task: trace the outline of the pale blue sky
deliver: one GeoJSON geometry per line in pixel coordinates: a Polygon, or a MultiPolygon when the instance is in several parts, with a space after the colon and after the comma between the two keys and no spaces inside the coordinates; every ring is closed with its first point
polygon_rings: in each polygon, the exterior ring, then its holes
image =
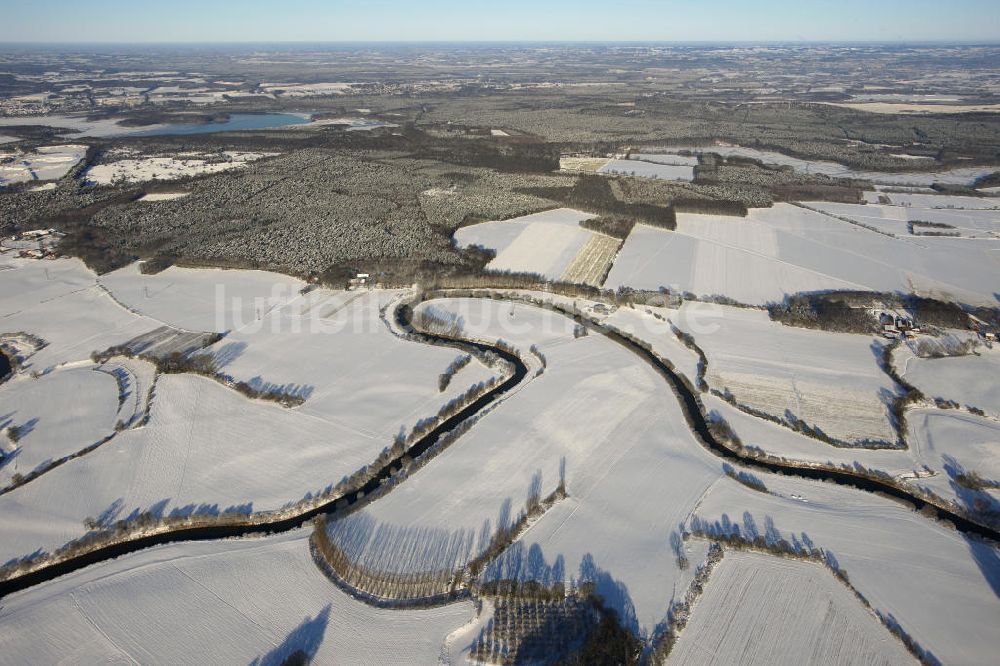
{"type": "Polygon", "coordinates": [[[1000,42],[1000,0],[417,0],[0,0],[0,42],[23,41],[65,42],[248,41],[504,41],[520,40],[613,41],[958,41],[1000,42]]]}

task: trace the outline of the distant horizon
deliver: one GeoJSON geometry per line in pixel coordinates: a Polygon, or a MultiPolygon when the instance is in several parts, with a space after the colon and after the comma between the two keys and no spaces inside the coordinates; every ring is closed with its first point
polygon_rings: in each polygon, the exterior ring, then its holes
{"type": "Polygon", "coordinates": [[[502,3],[479,0],[382,0],[299,0],[292,6],[268,0],[174,0],[170,3],[139,3],[122,0],[91,0],[87,4],[64,0],[38,0],[32,3],[10,3],[4,10],[4,21],[0,28],[0,43],[56,44],[377,43],[753,43],[924,43],[987,44],[1000,43],[1000,4],[992,0],[954,0],[945,8],[936,0],[840,0],[836,3],[795,0],[717,0],[712,3],[676,0],[508,0],[502,3]]]}
{"type": "Polygon", "coordinates": [[[281,46],[291,45],[346,46],[385,45],[430,46],[564,45],[651,46],[799,46],[952,46],[975,47],[1000,46],[1000,40],[956,40],[951,39],[931,40],[823,40],[819,39],[755,40],[680,40],[582,39],[576,40],[532,39],[460,40],[441,39],[437,40],[220,40],[100,41],[60,41],[0,40],[0,46],[37,46],[41,47],[62,46],[260,46],[268,45],[281,46]]]}

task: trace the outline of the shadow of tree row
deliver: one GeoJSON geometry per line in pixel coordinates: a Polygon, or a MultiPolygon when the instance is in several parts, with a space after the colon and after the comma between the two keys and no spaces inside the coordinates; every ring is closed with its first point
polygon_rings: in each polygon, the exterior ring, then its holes
{"type": "Polygon", "coordinates": [[[171,498],[162,499],[145,508],[136,507],[126,513],[124,498],[118,498],[98,514],[84,519],[82,524],[89,531],[81,537],[66,544],[53,552],[40,548],[32,553],[19,558],[13,558],[2,564],[3,568],[14,568],[32,563],[36,560],[53,555],[70,555],[92,542],[110,538],[138,529],[147,528],[162,522],[179,521],[202,517],[223,519],[227,516],[247,516],[253,514],[253,502],[233,505],[223,508],[218,503],[191,503],[166,510],[172,502],[171,498]]]}
{"type": "Polygon", "coordinates": [[[614,611],[625,628],[637,635],[640,629],[634,605],[626,585],[599,566],[591,553],[586,553],[582,558],[577,573],[567,579],[565,558],[561,554],[556,556],[550,565],[538,543],[527,547],[519,540],[488,565],[480,576],[480,583],[487,586],[505,582],[532,583],[547,587],[563,585],[568,581],[570,589],[590,584],[594,594],[601,598],[607,608],[614,611]]]}
{"type": "MultiPolygon", "coordinates": [[[[949,478],[949,482],[960,506],[980,516],[994,521],[1000,519],[1000,502],[988,492],[988,488],[995,487],[993,481],[984,481],[974,472],[968,470],[952,456],[945,454],[943,458],[943,468],[949,478]]],[[[1000,555],[994,545],[969,535],[963,535],[968,546],[972,557],[994,595],[1000,598],[1000,555]]]]}
{"type": "Polygon", "coordinates": [[[797,557],[822,562],[842,581],[865,607],[871,609],[886,628],[890,630],[918,660],[926,664],[939,665],[940,661],[933,653],[922,646],[906,631],[893,615],[872,607],[867,598],[851,584],[848,575],[833,552],[816,545],[806,532],[792,533],[786,536],[777,528],[769,515],[764,517],[763,531],[749,512],[743,512],[741,523],[736,523],[724,512],[718,521],[708,521],[694,515],[690,522],[690,532],[708,538],[737,547],[751,546],[778,555],[797,557]]]}
{"type": "Polygon", "coordinates": [[[331,611],[331,604],[327,604],[314,618],[306,617],[282,642],[267,653],[250,662],[250,666],[304,666],[310,663],[317,653],[324,639],[326,629],[328,625],[331,611]]]}

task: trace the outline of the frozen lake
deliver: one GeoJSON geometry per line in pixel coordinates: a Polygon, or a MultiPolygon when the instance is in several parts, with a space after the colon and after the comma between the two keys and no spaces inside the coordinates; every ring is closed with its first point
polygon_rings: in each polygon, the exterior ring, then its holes
{"type": "Polygon", "coordinates": [[[157,126],[153,129],[133,133],[125,132],[130,136],[190,135],[232,131],[268,129],[310,123],[309,118],[298,114],[273,113],[269,114],[232,114],[228,120],[222,122],[178,124],[157,126]]]}

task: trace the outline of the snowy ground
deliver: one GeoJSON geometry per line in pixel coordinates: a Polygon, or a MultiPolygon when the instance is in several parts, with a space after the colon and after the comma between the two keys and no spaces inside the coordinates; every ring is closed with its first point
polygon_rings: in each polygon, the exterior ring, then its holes
{"type": "Polygon", "coordinates": [[[169,201],[183,198],[189,195],[189,192],[159,192],[157,193],[148,193],[139,198],[138,201],[147,202],[169,201]]]}
{"type": "Polygon", "coordinates": [[[845,569],[853,586],[868,599],[874,609],[891,616],[925,648],[931,651],[942,663],[980,664],[992,662],[996,651],[995,625],[1000,621],[1000,554],[996,549],[968,539],[959,532],[931,522],[905,506],[871,494],[822,483],[764,474],[760,476],[772,494],[757,492],[726,478],[711,488],[696,511],[701,523],[738,526],[742,534],[753,532],[807,541],[832,553],[841,568],[845,569]]]}
{"type": "Polygon", "coordinates": [[[66,364],[88,362],[92,352],[101,351],[153,330],[162,325],[158,321],[126,310],[98,285],[96,276],[75,258],[44,262],[0,257],[0,277],[7,288],[0,296],[0,331],[7,333],[30,333],[43,339],[48,344],[25,361],[25,372],[44,372],[66,364]]]}
{"type": "Polygon", "coordinates": [[[576,255],[562,274],[561,281],[601,287],[607,274],[622,243],[620,239],[598,233],[594,233],[576,255]]]}
{"type": "MultiPolygon", "coordinates": [[[[841,216],[898,236],[909,236],[908,223],[914,223],[914,235],[940,233],[970,238],[1000,239],[1000,210],[985,207],[967,208],[938,206],[939,202],[921,199],[918,206],[915,202],[911,205],[847,204],[816,202],[806,204],[814,208],[841,216]],[[921,222],[947,226],[939,227],[918,224],[921,222]]],[[[922,236],[924,242],[933,242],[935,236],[922,236]]],[[[925,195],[908,195],[912,197],[925,195]]]]}
{"type": "Polygon", "coordinates": [[[886,472],[902,486],[929,490],[945,500],[953,500],[965,506],[972,506],[975,498],[983,495],[969,492],[956,483],[953,477],[960,471],[975,471],[987,479],[1000,479],[1000,472],[997,468],[996,442],[1000,440],[1000,429],[994,421],[959,412],[931,408],[911,410],[908,414],[908,450],[871,450],[832,447],[786,428],[744,413],[714,396],[704,396],[707,411],[722,416],[746,446],[753,447],[773,456],[831,467],[862,468],[886,472]]]}
{"type": "Polygon", "coordinates": [[[378,610],[350,598],[329,581],[313,562],[308,549],[308,531],[300,530],[269,538],[181,544],[155,548],[104,563],[4,599],[0,615],[0,651],[8,663],[129,663],[164,664],[247,663],[276,666],[301,649],[316,664],[436,663],[448,636],[476,618],[472,603],[464,602],[427,610],[378,610]]]}
{"type": "Polygon", "coordinates": [[[1000,348],[994,344],[991,348],[979,347],[975,354],[956,357],[934,358],[920,358],[907,354],[897,354],[897,363],[902,363],[903,377],[931,398],[942,398],[955,401],[964,406],[977,407],[1000,419],[1000,348]]]}
{"type": "Polygon", "coordinates": [[[129,128],[118,124],[118,119],[113,117],[94,120],[88,120],[85,115],[73,115],[51,114],[49,115],[24,117],[20,116],[0,118],[0,127],[30,125],[47,126],[67,130],[64,134],[79,137],[105,137],[120,136],[144,132],[154,128],[166,127],[166,125],[159,125],[129,128]]]}
{"type": "Polygon", "coordinates": [[[27,189],[28,191],[35,192],[44,191],[48,191],[56,189],[57,185],[54,181],[42,184],[33,186],[27,189]]]}
{"type": "Polygon", "coordinates": [[[631,154],[630,159],[660,164],[693,167],[699,165],[699,158],[696,156],[685,156],[673,154],[639,154],[631,154]]]}
{"type": "MultiPolygon", "coordinates": [[[[881,436],[895,442],[895,435],[887,427],[884,392],[893,390],[892,381],[877,368],[871,345],[878,342],[872,337],[784,327],[768,321],[764,312],[689,301],[679,310],[646,307],[620,308],[605,321],[648,342],[693,382],[697,375],[697,357],[671,333],[670,322],[693,335],[710,360],[707,379],[713,388],[730,387],[737,399],[778,417],[787,410],[832,435],[857,440],[883,432],[881,436]]],[[[1000,436],[995,417],[980,418],[965,412],[932,408],[911,410],[908,417],[908,450],[873,450],[835,447],[741,411],[713,395],[701,395],[707,411],[723,417],[745,444],[774,456],[828,466],[862,467],[886,472],[902,484],[930,490],[944,498],[970,505],[977,496],[955,484],[954,477],[961,470],[976,471],[988,479],[1000,479],[996,451],[1000,436]]],[[[994,395],[996,382],[985,363],[978,383],[980,395],[994,395]]],[[[904,352],[896,352],[896,363],[910,368],[917,359],[906,361],[904,352]]],[[[941,392],[962,384],[956,372],[951,373],[958,384],[937,384],[941,392]]],[[[958,401],[962,393],[934,396],[958,401]]],[[[948,364],[960,358],[939,360],[948,364]]]]}
{"type": "Polygon", "coordinates": [[[631,352],[595,333],[576,340],[570,320],[533,307],[464,299],[432,302],[431,307],[464,313],[466,331],[482,337],[504,339],[521,347],[536,344],[549,363],[547,369],[478,423],[455,444],[383,498],[334,527],[347,539],[366,539],[368,534],[394,535],[394,540],[370,541],[366,561],[390,570],[427,570],[462,561],[482,547],[498,525],[511,521],[522,511],[536,475],[542,497],[558,485],[563,460],[569,495],[532,526],[486,575],[536,579],[549,584],[558,580],[592,580],[632,630],[651,629],[664,618],[673,587],[685,589],[691,573],[679,570],[669,545],[671,535],[707,487],[722,474],[720,462],[697,445],[663,379],[631,352]],[[420,551],[409,546],[418,534],[441,546],[420,551]]]}
{"type": "Polygon", "coordinates": [[[706,240],[680,230],[697,231],[687,226],[678,225],[678,232],[644,225],[636,225],[619,254],[606,282],[609,288],[615,289],[621,286],[655,290],[665,286],[676,291],[687,291],[704,296],[727,294],[738,301],[756,304],[782,299],[786,294],[804,291],[851,288],[850,282],[782,260],[777,257],[776,239],[773,231],[746,221],[729,219],[724,221],[703,220],[703,226],[734,225],[730,231],[745,238],[756,235],[746,247],[731,243],[706,240]],[[762,243],[770,246],[770,252],[760,253],[762,243]]]}
{"type": "Polygon", "coordinates": [[[93,185],[105,185],[120,182],[136,183],[152,180],[173,180],[203,174],[217,173],[245,167],[250,163],[273,154],[230,151],[226,151],[220,156],[224,159],[217,161],[207,159],[209,155],[193,153],[172,157],[158,157],[124,158],[90,167],[85,174],[86,182],[93,185]]]}
{"type": "Polygon", "coordinates": [[[694,177],[694,170],[693,166],[673,164],[666,164],[659,160],[655,161],[646,161],[637,157],[630,159],[614,159],[598,170],[598,173],[629,175],[638,177],[653,178],[667,180],[691,182],[694,177]]]}
{"type": "Polygon", "coordinates": [[[155,275],[141,274],[138,264],[132,264],[117,271],[100,276],[99,282],[127,307],[139,311],[153,319],[190,330],[209,330],[221,332],[246,326],[263,327],[262,318],[293,301],[304,301],[298,292],[306,283],[296,278],[260,271],[212,269],[192,269],[171,267],[155,275]]]}
{"type": "Polygon", "coordinates": [[[1000,424],[994,419],[949,410],[921,409],[912,412],[909,416],[911,445],[920,459],[926,460],[931,468],[943,471],[934,480],[921,482],[945,496],[955,496],[960,503],[967,505],[972,503],[977,494],[968,492],[954,481],[954,476],[963,471],[977,473],[985,479],[1000,482],[1000,424]],[[943,488],[946,480],[948,489],[943,488]]]}
{"type": "Polygon", "coordinates": [[[687,302],[682,310],[638,306],[634,308],[623,307],[618,309],[603,321],[608,325],[631,334],[651,344],[654,351],[671,361],[679,373],[684,375],[694,386],[698,375],[698,357],[694,352],[683,345],[671,329],[671,322],[683,330],[696,329],[700,331],[702,326],[714,327],[716,321],[721,315],[721,306],[697,302],[687,302]]]}
{"type": "Polygon", "coordinates": [[[13,183],[55,180],[63,176],[85,156],[87,145],[57,145],[40,147],[28,153],[16,152],[10,153],[0,152],[0,187],[13,183]]]}
{"type": "MultiPolygon", "coordinates": [[[[744,531],[808,540],[832,553],[876,610],[889,615],[944,663],[991,663],[997,647],[995,627],[1000,623],[1000,553],[889,499],[829,484],[763,473],[758,475],[770,493],[760,493],[727,478],[721,460],[700,445],[689,430],[674,394],[656,372],[630,351],[596,333],[574,336],[574,322],[535,307],[483,299],[437,300],[423,306],[460,316],[468,335],[493,340],[501,337],[525,351],[533,374],[543,363],[527,347],[536,344],[546,370],[509,394],[454,444],[385,495],[330,528],[365,543],[367,563],[402,572],[461,564],[478,551],[499,525],[515,520],[533,490],[548,496],[564,472],[568,493],[486,569],[485,577],[592,581],[630,629],[648,634],[687,587],[704,554],[705,541],[677,541],[695,516],[711,530],[735,523],[744,531]],[[676,563],[682,549],[693,565],[685,570],[676,563]]],[[[133,389],[119,410],[118,388],[111,376],[89,369],[89,354],[169,325],[192,331],[220,331],[227,335],[209,351],[226,374],[307,398],[294,410],[249,399],[210,379],[188,375],[161,375],[156,384],[149,425],[127,430],[91,453],[55,469],[0,499],[0,561],[55,547],[85,533],[84,520],[113,521],[143,510],[173,516],[196,511],[241,513],[276,508],[315,493],[373,460],[397,432],[492,374],[476,361],[460,371],[443,394],[436,380],[458,353],[394,338],[378,315],[403,293],[386,291],[300,293],[301,281],[256,271],[170,269],[142,276],[135,265],[97,279],[76,260],[45,262],[0,258],[0,331],[36,333],[51,344],[27,359],[29,371],[52,369],[38,381],[20,376],[0,388],[1,415],[15,411],[15,423],[40,410],[32,391],[47,390],[36,428],[23,444],[52,447],[82,408],[96,434],[123,414],[134,414],[153,379],[141,366],[112,361],[107,370],[126,369],[133,389]],[[49,390],[66,416],[49,413],[49,390]]],[[[261,539],[159,547],[92,567],[6,598],[0,611],[0,651],[13,662],[132,660],[143,663],[279,662],[299,648],[320,663],[432,663],[443,655],[462,657],[476,633],[473,606],[467,602],[424,611],[376,610],[345,597],[314,567],[302,531],[261,539]]],[[[871,338],[789,329],[771,324],[762,312],[688,303],[682,309],[619,308],[607,320],[637,333],[693,380],[697,357],[674,338],[666,319],[692,333],[709,356],[710,383],[750,379],[807,421],[857,437],[873,424],[855,416],[880,405],[878,394],[889,380],[878,371],[871,338]]],[[[717,641],[720,662],[729,654],[780,660],[740,616],[748,608],[797,624],[780,635],[791,654],[888,655],[894,664],[900,646],[870,617],[864,622],[830,573],[815,565],[743,556],[722,561],[674,655],[717,641]],[[732,611],[735,625],[729,632],[712,630],[732,611]],[[817,630],[818,608],[830,609],[830,620],[817,630]]],[[[960,469],[995,477],[996,419],[931,408],[910,411],[908,452],[838,449],[738,411],[710,395],[706,409],[724,414],[745,443],[790,457],[845,465],[859,463],[903,476],[926,464],[933,474],[911,481],[964,502],[974,498],[953,482],[960,469]]],[[[759,228],[772,228],[780,252],[790,242],[799,257],[852,275],[889,271],[893,251],[905,264],[907,244],[819,214],[783,206],[749,220],[721,220],[701,226],[700,236],[721,238],[766,255],[759,228]],[[866,242],[887,243],[869,264],[863,260],[866,242]]],[[[482,224],[462,230],[509,250],[531,222],[482,224]]],[[[962,382],[943,373],[920,379],[922,361],[905,369],[920,381],[939,383],[942,393],[962,382]]],[[[954,253],[950,261],[971,285],[983,276],[954,253]]],[[[982,390],[990,393],[992,372],[982,370],[982,390]]],[[[578,225],[569,212],[562,226],[578,225]]]]}
{"type": "Polygon", "coordinates": [[[744,303],[759,304],[782,300],[786,295],[804,291],[851,289],[883,291],[913,291],[925,295],[977,304],[995,304],[997,252],[1000,240],[941,238],[892,238],[821,213],[782,203],[768,209],[752,209],[748,218],[679,214],[676,232],[638,224],[623,246],[605,284],[612,289],[623,286],[656,290],[663,286],[701,296],[724,295],[744,303]]]}
{"type": "Polygon", "coordinates": [[[349,92],[354,84],[350,83],[331,83],[262,83],[260,88],[267,93],[283,97],[302,97],[324,95],[340,95],[349,92]]]}
{"type": "Polygon", "coordinates": [[[955,195],[945,195],[932,192],[864,192],[865,198],[868,203],[877,204],[881,196],[889,199],[889,205],[911,207],[917,209],[1000,210],[1000,200],[995,198],[955,195]]]}
{"type": "Polygon", "coordinates": [[[589,173],[593,173],[598,172],[612,160],[608,158],[580,157],[570,157],[564,156],[560,158],[560,169],[564,171],[571,171],[589,173]]]}
{"type": "MultiPolygon", "coordinates": [[[[781,166],[790,166],[799,173],[821,174],[837,178],[851,178],[871,181],[882,184],[928,186],[935,183],[948,184],[970,185],[982,176],[995,172],[995,167],[969,167],[931,172],[893,173],[855,170],[838,163],[803,159],[788,156],[777,152],[760,150],[735,146],[724,146],[715,145],[706,147],[673,148],[663,152],[667,154],[688,151],[696,154],[707,153],[715,153],[725,157],[743,157],[759,160],[765,164],[781,166]]],[[[643,159],[649,159],[648,155],[643,159]]]]}
{"type": "Polygon", "coordinates": [[[118,384],[113,376],[85,366],[61,369],[36,379],[25,376],[18,377],[0,386],[0,424],[16,425],[22,433],[16,445],[3,438],[0,447],[5,450],[0,463],[0,488],[9,486],[13,474],[27,474],[46,463],[60,459],[113,433],[119,410],[119,395],[118,384]]]}
{"type": "MultiPolygon", "coordinates": [[[[157,275],[141,276],[134,266],[97,279],[73,259],[46,263],[48,279],[38,263],[17,260],[3,276],[23,288],[0,300],[4,330],[34,333],[51,343],[26,361],[27,370],[56,368],[65,363],[89,362],[90,354],[171,324],[191,330],[227,331],[228,335],[209,351],[223,372],[263,390],[273,389],[306,399],[295,410],[247,398],[215,381],[192,375],[164,375],[158,380],[148,425],[125,431],[86,456],[72,460],[0,498],[5,532],[0,561],[19,557],[40,549],[50,550],[86,533],[85,518],[121,519],[139,511],[175,516],[193,510],[246,512],[277,509],[322,490],[373,461],[401,430],[409,431],[418,420],[436,414],[441,406],[494,374],[476,360],[459,372],[444,393],[438,390],[438,377],[459,354],[456,350],[413,343],[396,338],[379,318],[379,310],[399,292],[333,292],[318,290],[301,296],[297,280],[261,272],[169,269],[157,275]]],[[[38,380],[18,378],[2,388],[16,425],[38,417],[37,431],[25,437],[25,459],[13,458],[20,472],[25,464],[86,447],[139,407],[126,401],[119,416],[118,391],[113,377],[87,370],[108,385],[103,393],[92,390],[82,397],[56,373],[38,380]],[[68,431],[60,423],[84,409],[95,424],[68,431]],[[36,389],[60,389],[51,399],[37,400],[36,389]],[[44,444],[61,433],[72,438],[44,444]]],[[[133,374],[132,381],[144,395],[152,380],[133,374]]]]}
{"type": "Polygon", "coordinates": [[[312,121],[308,123],[290,125],[280,128],[290,130],[300,130],[324,126],[343,126],[347,132],[368,131],[385,127],[397,127],[397,124],[386,123],[379,121],[365,118],[349,117],[341,117],[339,118],[324,118],[312,121]]]}
{"type": "Polygon", "coordinates": [[[719,306],[714,317],[678,317],[678,326],[693,336],[708,358],[707,382],[711,388],[731,392],[738,402],[780,418],[792,415],[821,430],[831,437],[848,442],[875,440],[894,443],[896,438],[890,422],[887,403],[897,394],[895,384],[878,366],[876,355],[883,347],[873,336],[835,333],[790,327],[771,321],[766,311],[719,306]]]}
{"type": "Polygon", "coordinates": [[[461,246],[478,245],[497,250],[497,256],[486,266],[493,270],[537,273],[554,280],[561,278],[574,259],[595,234],[579,225],[580,221],[595,217],[591,214],[570,209],[562,208],[503,221],[486,222],[458,229],[455,233],[456,242],[461,246]]]}
{"type": "Polygon", "coordinates": [[[764,665],[820,663],[888,665],[893,664],[911,664],[915,661],[900,642],[867,610],[847,587],[819,564],[778,558],[763,554],[729,550],[713,571],[704,592],[695,605],[692,617],[670,655],[667,664],[757,664],[764,665]]]}

